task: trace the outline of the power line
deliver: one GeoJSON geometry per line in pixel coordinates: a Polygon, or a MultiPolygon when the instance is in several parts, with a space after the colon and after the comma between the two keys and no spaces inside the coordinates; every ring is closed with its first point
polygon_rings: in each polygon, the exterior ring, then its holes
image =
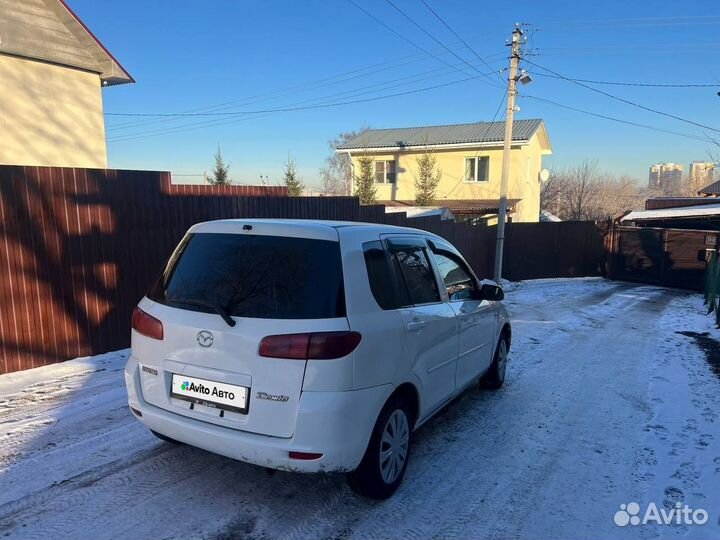
{"type": "Polygon", "coordinates": [[[711,25],[720,23],[720,16],[714,16],[702,15],[700,16],[647,17],[633,18],[599,19],[571,20],[545,20],[535,21],[538,25],[563,26],[564,30],[584,30],[590,28],[633,27],[676,26],[699,25],[711,25]]]}
{"type": "MultiPolygon", "coordinates": [[[[424,0],[420,0],[425,6],[458,40],[460,40],[467,49],[471,52],[484,64],[490,69],[492,68],[465,40],[433,9],[425,0],[424,0]]],[[[505,82],[502,78],[498,72],[498,77],[502,80],[504,85],[505,82]]]]}
{"type": "MultiPolygon", "coordinates": [[[[246,105],[269,100],[285,95],[296,93],[306,89],[326,87],[375,74],[389,69],[393,69],[418,62],[427,56],[423,53],[416,53],[387,61],[373,64],[338,74],[272,91],[212,105],[203,106],[189,109],[180,112],[193,112],[209,110],[221,110],[233,108],[234,104],[242,104],[246,105]]],[[[155,119],[134,121],[108,125],[107,131],[118,131],[142,126],[172,122],[172,117],[155,119]]],[[[504,53],[490,55],[494,57],[504,56],[504,53]]]]}
{"type": "MultiPolygon", "coordinates": [[[[458,187],[465,179],[464,174],[458,178],[458,180],[456,183],[450,190],[440,197],[441,198],[447,199],[458,187]]],[[[495,122],[497,116],[506,100],[507,96],[507,92],[502,95],[501,100],[492,118],[491,122],[495,122]]],[[[503,117],[506,116],[504,112],[503,117]]]]}
{"type": "MultiPolygon", "coordinates": [[[[141,138],[146,135],[150,136],[169,133],[174,133],[229,123],[259,118],[273,113],[266,113],[239,119],[235,118],[229,120],[208,120],[182,126],[178,126],[147,132],[134,133],[116,136],[113,140],[124,140],[132,138],[141,138]]],[[[383,82],[359,88],[332,94],[316,98],[307,99],[297,102],[289,104],[290,107],[303,104],[316,102],[343,95],[351,94],[354,97],[374,92],[380,90],[387,90],[399,86],[407,86],[407,83],[391,85],[388,87],[387,82],[383,82]],[[368,88],[374,88],[383,85],[383,88],[369,92],[357,92],[361,90],[368,88]]],[[[413,82],[437,77],[439,75],[434,75],[418,78],[418,74],[404,77],[388,82],[403,81],[414,77],[413,82]]],[[[447,72],[447,68],[438,68],[432,72],[444,72],[443,75],[447,72]]]]}
{"type": "MultiPolygon", "coordinates": [[[[183,111],[188,113],[193,112],[226,108],[232,108],[232,105],[241,104],[245,105],[265,101],[275,96],[288,94],[301,90],[332,85],[381,72],[388,69],[392,69],[413,63],[426,56],[422,54],[417,53],[388,61],[379,63],[308,82],[302,83],[274,91],[254,95],[213,105],[204,106],[183,111]],[[398,61],[405,60],[412,58],[416,59],[397,64],[398,61]],[[361,73],[376,67],[381,68],[365,73],[361,73]],[[334,79],[340,79],[329,84],[326,82],[334,79]],[[349,78],[345,75],[354,75],[349,78]]],[[[109,129],[125,129],[141,125],[163,122],[163,120],[133,122],[109,126],[109,129]]]]}
{"type": "Polygon", "coordinates": [[[589,51],[615,49],[623,51],[627,51],[633,48],[637,48],[641,52],[649,50],[660,50],[676,48],[704,48],[720,46],[720,42],[706,42],[700,43],[696,42],[678,43],[616,43],[609,45],[598,45],[582,47],[545,47],[537,49],[543,51],[589,51]]]}
{"type": "Polygon", "coordinates": [[[503,94],[499,104],[492,118],[493,123],[496,119],[507,97],[507,92],[503,93],[503,94]]]}
{"type": "Polygon", "coordinates": [[[562,24],[580,24],[585,22],[596,23],[634,22],[646,22],[676,20],[684,21],[691,20],[703,20],[710,19],[720,21],[720,15],[698,15],[694,16],[666,16],[624,18],[594,19],[576,20],[550,19],[537,21],[541,24],[555,23],[562,24]]]}
{"type": "MultiPolygon", "coordinates": [[[[479,69],[474,66],[438,39],[397,6],[392,0],[385,0],[385,1],[415,26],[450,53],[472,69],[480,73],[479,69]]],[[[493,86],[499,86],[492,81],[493,86]]],[[[490,78],[491,74],[486,76],[490,78]]]]}
{"type": "MultiPolygon", "coordinates": [[[[288,107],[321,101],[336,97],[349,95],[356,97],[383,90],[388,90],[400,86],[407,86],[408,82],[418,82],[448,74],[448,68],[442,67],[425,73],[431,74],[431,75],[419,77],[424,73],[417,73],[388,81],[384,81],[365,86],[323,96],[303,100],[288,104],[288,107]],[[406,81],[399,84],[388,85],[389,82],[406,81]],[[369,91],[361,92],[359,90],[374,89],[369,91]]],[[[159,126],[159,130],[151,128],[151,131],[142,131],[134,133],[117,134],[107,140],[120,140],[126,137],[135,137],[139,135],[150,134],[154,134],[173,133],[185,126],[171,126],[165,127],[159,126]]],[[[208,120],[208,121],[192,124],[190,126],[201,125],[211,125],[218,122],[217,120],[208,120]]],[[[179,120],[183,120],[182,116],[178,117],[166,117],[156,122],[179,120]]]]}
{"type": "Polygon", "coordinates": [[[549,72],[558,77],[577,85],[610,98],[639,108],[660,115],[699,127],[717,132],[720,132],[720,129],[715,128],[665,112],[649,107],[640,104],[614,95],[599,89],[595,88],[577,80],[572,79],[562,75],[554,71],[539,65],[529,60],[525,59],[527,63],[534,66],[549,72]]]}
{"type": "MultiPolygon", "coordinates": [[[[403,35],[385,23],[370,12],[358,4],[353,0],[346,0],[369,17],[389,31],[414,47],[442,63],[449,66],[450,64],[403,35]]],[[[465,75],[468,74],[459,68],[457,70],[465,75]]]]}
{"type": "MultiPolygon", "coordinates": [[[[576,78],[571,78],[572,81],[594,84],[624,86],[637,87],[678,88],[716,88],[720,87],[720,83],[710,84],[678,84],[656,83],[616,82],[618,81],[604,81],[580,79],[576,78]]],[[[563,79],[566,77],[563,77],[546,73],[536,73],[536,75],[558,79],[563,79]]]]}
{"type": "MultiPolygon", "coordinates": [[[[478,75],[450,82],[412,90],[390,94],[355,100],[340,102],[329,103],[300,107],[292,107],[254,111],[247,111],[241,114],[251,115],[252,114],[268,114],[278,112],[287,112],[334,107],[381,100],[423,92],[479,79],[482,75],[478,75]]],[[[163,134],[165,133],[156,133],[154,134],[143,134],[136,136],[130,136],[111,139],[114,141],[123,141],[163,134]]],[[[174,132],[186,131],[193,128],[194,124],[189,124],[191,125],[178,127],[174,132]]],[[[210,127],[230,122],[220,122],[209,124],[203,121],[204,127],[210,127]]],[[[250,118],[231,119],[230,121],[242,121],[250,118]]]]}
{"type": "MultiPolygon", "coordinates": [[[[158,117],[162,118],[169,117],[192,117],[239,116],[263,113],[286,112],[290,112],[298,110],[317,108],[323,105],[299,106],[294,106],[304,103],[330,98],[349,93],[357,95],[362,95],[378,91],[374,90],[357,93],[358,90],[362,90],[379,86],[385,86],[380,90],[385,90],[399,86],[405,86],[407,83],[398,84],[387,86],[387,82],[404,81],[408,79],[415,78],[412,82],[417,82],[447,74],[447,68],[441,68],[438,70],[434,70],[428,73],[436,73],[437,74],[433,75],[417,78],[417,74],[379,83],[356,89],[341,92],[307,100],[282,108],[247,111],[201,112],[179,113],[134,113],[106,112],[105,114],[109,116],[132,117],[158,117]],[[439,71],[445,73],[437,73],[439,71]]],[[[471,76],[468,80],[478,78],[478,76],[471,76]]],[[[487,74],[481,73],[480,76],[484,76],[487,74]]]]}
{"type": "Polygon", "coordinates": [[[650,125],[639,123],[610,116],[574,107],[536,96],[523,94],[523,97],[547,103],[561,108],[600,118],[616,122],[643,128],[650,130],[674,135],[686,138],[697,140],[704,142],[711,142],[710,139],[688,134],[665,129],[650,125]]]}
{"type": "Polygon", "coordinates": [[[604,54],[621,54],[625,56],[632,54],[639,54],[646,55],[650,51],[664,51],[685,50],[689,49],[694,54],[700,49],[708,50],[720,48],[720,42],[707,42],[705,43],[673,43],[659,44],[637,43],[620,44],[601,46],[575,47],[545,47],[535,49],[544,56],[587,55],[593,53],[604,54]]]}

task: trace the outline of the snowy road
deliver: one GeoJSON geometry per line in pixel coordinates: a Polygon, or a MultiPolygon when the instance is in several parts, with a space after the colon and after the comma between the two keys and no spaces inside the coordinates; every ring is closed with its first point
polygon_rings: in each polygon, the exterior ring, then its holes
{"type": "Polygon", "coordinates": [[[541,280],[513,286],[505,301],[514,318],[514,339],[506,386],[495,393],[472,389],[417,432],[414,451],[404,484],[393,499],[380,503],[357,498],[345,485],[342,476],[270,475],[264,470],[188,447],[161,443],[132,418],[126,406],[122,370],[126,353],[116,353],[0,377],[0,536],[15,538],[409,538],[720,538],[720,333],[702,313],[699,295],[646,286],[591,280],[541,280]],[[635,501],[644,509],[651,502],[668,509],[679,501],[707,511],[710,520],[705,525],[614,525],[613,517],[623,503],[635,501]]]}

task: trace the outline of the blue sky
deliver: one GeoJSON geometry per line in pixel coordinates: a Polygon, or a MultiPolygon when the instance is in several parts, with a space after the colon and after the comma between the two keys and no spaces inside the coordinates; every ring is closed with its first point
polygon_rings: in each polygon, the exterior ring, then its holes
{"type": "MultiPolygon", "coordinates": [[[[203,108],[205,112],[246,112],[369,98],[451,83],[477,74],[425,35],[384,0],[356,0],[366,10],[447,64],[416,49],[344,0],[324,1],[138,0],[122,1],[70,0],[70,5],[135,78],[138,83],[103,90],[106,113],[174,113],[203,108]]],[[[426,0],[465,41],[497,70],[507,66],[505,41],[516,21],[531,22],[529,60],[566,76],[593,80],[656,83],[714,83],[716,88],[648,88],[595,85],[600,89],[641,104],[720,129],[720,33],[720,3],[705,0],[636,2],[477,2],[453,0],[426,0]]],[[[216,146],[221,145],[235,181],[257,184],[260,174],[278,181],[289,152],[307,183],[313,184],[328,152],[328,141],[338,133],[365,125],[387,127],[468,122],[491,119],[501,101],[502,90],[486,82],[473,80],[408,95],[348,105],[291,112],[164,119],[106,117],[110,167],[169,170],[176,174],[197,174],[211,169],[216,146]]],[[[571,165],[585,158],[596,159],[606,170],[647,180],[647,166],[658,161],[688,162],[708,157],[709,143],[607,121],[520,96],[518,118],[544,118],[555,152],[545,163],[548,167],[571,165]]],[[[565,81],[539,76],[521,92],[594,112],[700,137],[714,132],[628,106],[565,81]]],[[[483,73],[490,71],[417,0],[393,0],[399,8],[483,73]]],[[[524,65],[533,75],[543,70],[524,65]]]]}

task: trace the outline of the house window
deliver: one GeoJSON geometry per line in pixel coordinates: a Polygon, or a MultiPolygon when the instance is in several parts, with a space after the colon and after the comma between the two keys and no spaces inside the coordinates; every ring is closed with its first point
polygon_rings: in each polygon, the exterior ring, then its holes
{"type": "Polygon", "coordinates": [[[489,181],[489,156],[482,156],[480,157],[471,157],[465,158],[465,182],[485,182],[489,181]]]}
{"type": "Polygon", "coordinates": [[[375,161],[375,183],[395,183],[396,179],[396,160],[384,160],[382,161],[375,161]]]}

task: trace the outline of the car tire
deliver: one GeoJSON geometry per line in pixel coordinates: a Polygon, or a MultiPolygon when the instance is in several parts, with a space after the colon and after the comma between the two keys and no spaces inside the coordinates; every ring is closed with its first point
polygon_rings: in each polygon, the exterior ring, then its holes
{"type": "Polygon", "coordinates": [[[363,496],[378,500],[386,499],[393,495],[402,481],[409,461],[414,419],[407,401],[400,397],[394,397],[385,405],[376,422],[367,448],[363,458],[357,469],[347,475],[347,481],[352,490],[363,496]]]}
{"type": "Polygon", "coordinates": [[[157,432],[153,430],[150,430],[152,434],[163,441],[170,443],[180,445],[178,444],[183,444],[181,442],[164,435],[157,432]]]}
{"type": "Polygon", "coordinates": [[[487,372],[481,377],[480,382],[481,386],[488,389],[495,390],[499,389],[503,386],[505,378],[509,349],[508,341],[506,336],[502,335],[497,345],[493,359],[493,362],[487,372]]]}

